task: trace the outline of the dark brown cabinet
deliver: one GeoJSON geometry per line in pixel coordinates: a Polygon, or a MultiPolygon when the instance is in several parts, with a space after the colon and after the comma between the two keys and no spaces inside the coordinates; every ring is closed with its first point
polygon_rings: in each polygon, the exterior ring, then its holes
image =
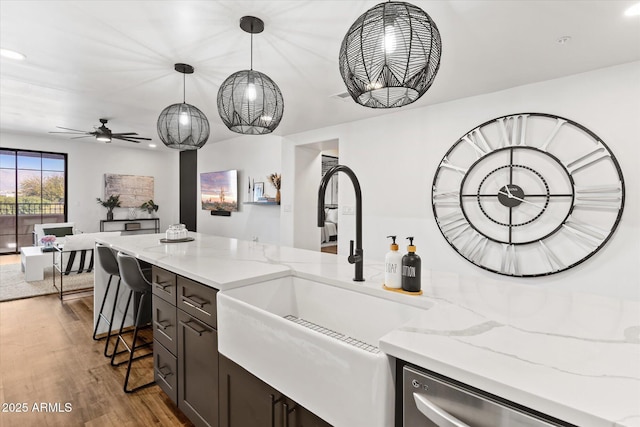
{"type": "Polygon", "coordinates": [[[178,309],[178,352],[177,356],[178,366],[178,406],[196,426],[218,426],[218,364],[217,331],[212,327],[182,311],[178,309]]]}
{"type": "Polygon", "coordinates": [[[218,427],[218,346],[216,324],[216,296],[217,290],[190,280],[153,265],[152,271],[153,283],[154,369],[155,381],[178,406],[195,426],[218,427]]]}
{"type": "Polygon", "coordinates": [[[220,355],[219,359],[220,379],[220,427],[244,427],[248,426],[263,427],[331,427],[329,424],[292,400],[283,395],[232,361],[220,355]]]}

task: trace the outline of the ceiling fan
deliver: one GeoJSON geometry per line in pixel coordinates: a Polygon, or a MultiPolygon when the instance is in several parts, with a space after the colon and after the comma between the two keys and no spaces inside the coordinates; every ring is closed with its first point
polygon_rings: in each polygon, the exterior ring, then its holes
{"type": "Polygon", "coordinates": [[[91,132],[73,129],[57,126],[57,128],[66,130],[62,131],[48,132],[51,133],[56,133],[78,135],[84,135],[71,138],[72,139],[86,138],[87,137],[94,136],[99,141],[110,143],[113,139],[117,139],[130,142],[138,143],[143,140],[151,141],[151,138],[137,137],[138,134],[134,132],[120,133],[114,133],[108,128],[106,126],[108,119],[101,118],[100,121],[102,125],[91,132]]]}

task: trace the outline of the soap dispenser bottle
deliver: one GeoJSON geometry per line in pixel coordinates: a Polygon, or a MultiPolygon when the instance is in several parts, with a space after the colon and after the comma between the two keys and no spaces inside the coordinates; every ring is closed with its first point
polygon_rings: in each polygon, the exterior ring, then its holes
{"type": "Polygon", "coordinates": [[[385,267],[384,284],[387,288],[398,289],[402,288],[402,276],[401,272],[402,258],[402,254],[398,251],[399,247],[396,243],[396,236],[386,236],[392,239],[392,243],[390,246],[390,250],[385,257],[385,267]]]}
{"type": "Polygon", "coordinates": [[[416,248],[413,244],[413,237],[406,237],[410,242],[408,249],[408,253],[402,257],[402,290],[409,292],[419,292],[421,289],[421,259],[416,253],[416,248]]]}

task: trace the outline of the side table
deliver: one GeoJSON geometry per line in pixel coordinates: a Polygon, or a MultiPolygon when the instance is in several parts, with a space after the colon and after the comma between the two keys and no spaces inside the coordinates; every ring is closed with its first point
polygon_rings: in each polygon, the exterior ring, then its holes
{"type": "Polygon", "coordinates": [[[39,281],[44,279],[44,268],[53,265],[53,252],[42,252],[42,246],[33,246],[29,247],[22,247],[20,251],[21,255],[21,269],[25,275],[25,281],[39,281]]]}

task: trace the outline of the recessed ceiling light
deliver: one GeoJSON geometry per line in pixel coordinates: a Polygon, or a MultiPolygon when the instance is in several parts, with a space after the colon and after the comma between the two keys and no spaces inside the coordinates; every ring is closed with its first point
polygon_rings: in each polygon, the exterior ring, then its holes
{"type": "Polygon", "coordinates": [[[640,3],[630,7],[624,12],[625,16],[640,16],[640,3]]]}
{"type": "Polygon", "coordinates": [[[562,45],[566,44],[572,40],[571,36],[563,36],[557,39],[557,43],[562,45]]]}
{"type": "Polygon", "coordinates": [[[1,50],[0,48],[0,56],[1,56],[5,58],[17,60],[22,60],[26,59],[26,56],[18,52],[11,50],[2,48],[1,50]]]}
{"type": "Polygon", "coordinates": [[[156,144],[151,143],[147,145],[150,147],[151,148],[156,148],[156,144]]]}

